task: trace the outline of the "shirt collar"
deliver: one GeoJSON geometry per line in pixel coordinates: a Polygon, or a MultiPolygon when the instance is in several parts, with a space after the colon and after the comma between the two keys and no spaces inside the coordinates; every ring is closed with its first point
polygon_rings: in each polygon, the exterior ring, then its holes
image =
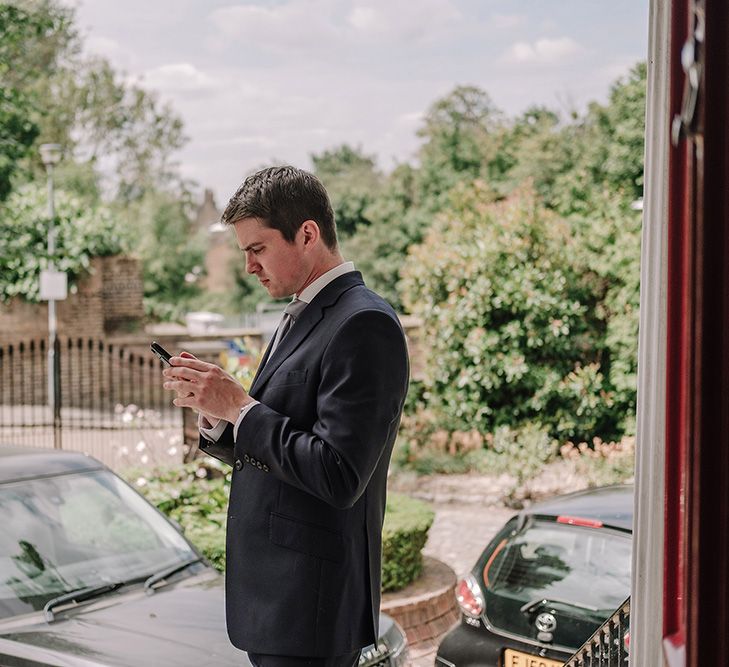
{"type": "Polygon", "coordinates": [[[305,288],[297,298],[309,304],[319,292],[328,284],[343,274],[354,271],[355,267],[353,262],[349,261],[342,263],[330,270],[320,276],[305,288]]]}

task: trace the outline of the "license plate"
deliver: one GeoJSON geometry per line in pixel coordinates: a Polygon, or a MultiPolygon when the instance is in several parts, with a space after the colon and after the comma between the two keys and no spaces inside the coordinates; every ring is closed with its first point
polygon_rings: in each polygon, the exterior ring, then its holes
{"type": "Polygon", "coordinates": [[[503,667],[563,667],[564,663],[562,662],[541,657],[509,649],[505,649],[503,663],[503,667]]]}

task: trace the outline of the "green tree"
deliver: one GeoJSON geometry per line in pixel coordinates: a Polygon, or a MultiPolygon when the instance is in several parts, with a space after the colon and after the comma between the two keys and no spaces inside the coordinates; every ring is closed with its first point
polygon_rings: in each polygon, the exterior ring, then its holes
{"type": "Polygon", "coordinates": [[[414,205],[416,170],[408,164],[401,164],[390,174],[378,197],[369,206],[366,213],[371,223],[359,226],[353,237],[344,239],[342,244],[345,255],[354,258],[368,285],[382,295],[399,311],[403,308],[398,286],[402,266],[408,247],[421,241],[430,223],[431,214],[414,205]]]}
{"type": "Polygon", "coordinates": [[[27,155],[33,143],[39,132],[38,126],[28,119],[27,114],[29,103],[26,97],[17,91],[3,86],[0,90],[0,201],[4,200],[10,193],[12,186],[12,179],[18,169],[20,160],[27,155]]]}
{"type": "Polygon", "coordinates": [[[351,236],[359,227],[371,224],[367,210],[377,197],[381,186],[382,176],[377,170],[374,156],[365,155],[360,148],[353,148],[346,144],[311,156],[314,172],[324,184],[329,194],[335,214],[338,232],[341,237],[351,236]]]}
{"type": "MultiPolygon", "coordinates": [[[[39,300],[39,272],[48,267],[47,234],[49,221],[47,214],[47,193],[44,186],[27,184],[15,190],[0,208],[0,267],[0,299],[5,300],[17,296],[31,302],[39,300]]],[[[54,261],[56,268],[67,273],[72,292],[77,281],[89,268],[92,257],[118,254],[125,248],[127,239],[110,209],[104,205],[92,205],[78,196],[61,190],[56,192],[55,220],[56,246],[54,261]]]]}
{"type": "Polygon", "coordinates": [[[6,198],[11,190],[13,177],[22,169],[21,159],[27,156],[40,132],[39,122],[40,106],[35,84],[44,72],[54,71],[57,51],[65,47],[69,35],[68,12],[39,2],[37,11],[32,9],[30,3],[1,3],[0,8],[0,84],[0,201],[6,198]]]}
{"type": "Polygon", "coordinates": [[[446,96],[435,101],[428,111],[418,135],[425,140],[418,153],[419,166],[417,179],[421,204],[437,212],[439,204],[452,188],[460,182],[471,182],[478,177],[488,183],[490,179],[490,171],[498,162],[497,155],[504,127],[503,114],[496,108],[487,92],[475,86],[458,86],[446,96]]]}
{"type": "Polygon", "coordinates": [[[556,163],[560,164],[549,204],[567,216],[573,213],[589,214],[594,204],[594,199],[602,196],[603,191],[620,192],[628,203],[640,199],[643,192],[643,177],[646,83],[646,64],[641,62],[635,65],[627,76],[617,80],[611,88],[607,105],[592,103],[586,115],[562,129],[556,163]]]}
{"type": "Polygon", "coordinates": [[[158,319],[180,319],[192,301],[200,295],[199,281],[204,263],[205,240],[202,231],[194,234],[191,214],[192,206],[190,200],[162,191],[147,192],[141,199],[125,205],[118,202],[115,206],[116,214],[133,242],[129,250],[141,260],[143,269],[144,301],[147,314],[158,319]]]}
{"type": "MultiPolygon", "coordinates": [[[[74,9],[54,0],[28,0],[0,5],[0,28],[4,29],[0,52],[0,74],[4,88],[0,94],[0,198],[24,180],[45,182],[45,173],[38,154],[38,143],[53,142],[64,147],[64,158],[53,174],[59,191],[88,207],[77,212],[83,220],[96,211],[105,211],[98,223],[100,236],[107,233],[106,216],[111,214],[129,243],[124,248],[142,258],[147,309],[152,316],[175,317],[200,292],[197,284],[204,248],[200,240],[191,236],[190,211],[190,184],[183,180],[173,154],[186,142],[180,117],[152,93],[128,82],[103,58],[85,56],[76,26],[74,9]]],[[[15,293],[32,298],[27,281],[15,274],[20,281],[15,293]]],[[[92,235],[83,237],[91,243],[92,235]]]]}
{"type": "Polygon", "coordinates": [[[502,425],[516,427],[533,422],[546,426],[553,436],[563,439],[592,437],[603,426],[613,399],[606,393],[587,312],[593,295],[581,277],[584,271],[570,226],[542,207],[531,189],[518,191],[506,201],[488,204],[489,187],[479,182],[453,190],[451,208],[436,220],[421,245],[411,248],[403,275],[403,294],[407,308],[424,319],[424,342],[428,352],[423,390],[423,406],[440,427],[452,432],[476,429],[485,434],[502,425]],[[549,397],[544,389],[561,386],[560,401],[570,419],[546,409],[549,397]]]}

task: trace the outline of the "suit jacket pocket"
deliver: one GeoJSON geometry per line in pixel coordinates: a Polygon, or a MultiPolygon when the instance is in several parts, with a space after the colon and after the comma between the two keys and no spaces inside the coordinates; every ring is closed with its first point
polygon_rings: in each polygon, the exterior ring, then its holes
{"type": "Polygon", "coordinates": [[[300,370],[281,371],[275,372],[271,377],[268,383],[269,387],[280,386],[284,386],[304,384],[307,378],[308,369],[298,369],[300,370]]]}
{"type": "Polygon", "coordinates": [[[334,562],[342,562],[344,547],[342,534],[338,531],[273,512],[270,513],[269,539],[274,544],[334,562]]]}

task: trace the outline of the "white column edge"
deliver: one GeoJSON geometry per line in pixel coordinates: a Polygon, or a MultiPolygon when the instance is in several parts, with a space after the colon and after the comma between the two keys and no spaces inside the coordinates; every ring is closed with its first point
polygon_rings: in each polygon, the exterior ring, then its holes
{"type": "Polygon", "coordinates": [[[666,0],[651,0],[649,12],[649,40],[647,85],[644,218],[643,223],[641,257],[640,319],[638,361],[637,434],[632,568],[630,664],[642,667],[658,667],[663,664],[662,653],[664,530],[667,316],[666,311],[668,192],[670,63],[670,3],[666,0]]]}

